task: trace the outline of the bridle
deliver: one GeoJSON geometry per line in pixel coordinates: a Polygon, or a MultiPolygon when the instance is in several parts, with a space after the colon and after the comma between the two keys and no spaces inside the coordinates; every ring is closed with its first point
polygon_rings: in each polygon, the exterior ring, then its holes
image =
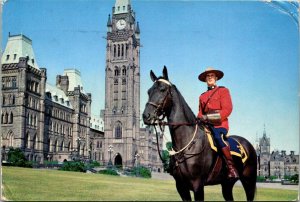
{"type": "Polygon", "coordinates": [[[154,113],[155,115],[154,120],[153,118],[152,123],[154,126],[156,121],[161,122],[163,121],[166,116],[165,108],[168,98],[169,94],[172,97],[171,89],[172,85],[170,82],[164,79],[159,79],[154,82],[162,82],[168,85],[168,88],[167,93],[162,102],[158,104],[157,104],[153,102],[147,102],[147,104],[154,106],[156,108],[154,113]],[[161,113],[161,115],[160,116],[157,114],[161,113]],[[159,118],[162,114],[163,117],[159,118]]]}
{"type": "Polygon", "coordinates": [[[174,151],[173,147],[172,150],[168,152],[170,156],[180,153],[190,146],[190,145],[194,140],[198,130],[198,125],[196,120],[195,123],[183,122],[170,123],[166,122],[163,121],[166,116],[165,108],[169,95],[172,97],[171,89],[172,85],[169,81],[166,80],[161,78],[161,79],[156,80],[155,82],[162,82],[168,85],[168,91],[162,102],[158,104],[151,102],[147,102],[147,104],[149,104],[155,107],[155,116],[153,120],[152,121],[151,125],[153,125],[156,132],[156,136],[158,152],[160,157],[162,161],[164,161],[160,153],[161,153],[159,148],[158,139],[158,135],[156,127],[157,124],[159,126],[161,131],[162,131],[162,135],[164,135],[164,126],[167,125],[175,126],[192,125],[196,125],[194,133],[192,138],[186,146],[181,149],[177,151],[174,151]],[[161,114],[163,116],[160,118],[161,114]],[[161,113],[160,114],[160,115],[157,114],[161,113]]]}

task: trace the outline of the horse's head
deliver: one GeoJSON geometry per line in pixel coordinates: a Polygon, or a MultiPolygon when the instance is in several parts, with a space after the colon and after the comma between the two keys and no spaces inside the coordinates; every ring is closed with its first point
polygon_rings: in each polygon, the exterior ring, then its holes
{"type": "Polygon", "coordinates": [[[143,113],[143,120],[145,124],[149,125],[153,124],[158,120],[162,120],[170,111],[170,109],[172,105],[172,94],[171,89],[172,85],[168,79],[168,74],[167,69],[164,65],[163,74],[164,75],[160,77],[156,77],[156,76],[151,69],[150,73],[150,77],[154,83],[152,87],[148,90],[148,94],[149,98],[147,103],[146,104],[145,109],[143,113]]]}

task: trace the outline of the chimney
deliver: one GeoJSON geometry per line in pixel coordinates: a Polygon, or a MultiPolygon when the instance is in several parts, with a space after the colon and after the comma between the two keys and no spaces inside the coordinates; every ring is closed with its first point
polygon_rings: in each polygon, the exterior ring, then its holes
{"type": "Polygon", "coordinates": [[[56,86],[62,90],[63,90],[66,95],[67,95],[68,90],[69,86],[69,81],[68,76],[65,76],[57,75],[56,80],[56,86]]]}

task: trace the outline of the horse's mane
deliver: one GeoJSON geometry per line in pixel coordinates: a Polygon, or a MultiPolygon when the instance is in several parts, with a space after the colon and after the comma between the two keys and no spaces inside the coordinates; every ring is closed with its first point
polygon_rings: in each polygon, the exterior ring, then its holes
{"type": "Polygon", "coordinates": [[[176,92],[178,96],[178,101],[181,105],[181,107],[185,116],[188,120],[190,122],[196,121],[195,120],[195,115],[189,106],[180,92],[174,84],[173,85],[174,89],[176,92]]]}

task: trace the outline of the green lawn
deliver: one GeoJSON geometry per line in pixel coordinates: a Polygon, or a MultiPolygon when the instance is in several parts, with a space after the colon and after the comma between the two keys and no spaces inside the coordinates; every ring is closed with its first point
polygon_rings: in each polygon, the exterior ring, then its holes
{"type": "MultiPolygon", "coordinates": [[[[69,201],[89,201],[102,200],[107,201],[118,200],[159,201],[176,201],[181,200],[176,190],[174,180],[167,180],[145,179],[129,177],[122,177],[97,174],[88,174],[84,173],[49,170],[32,169],[12,167],[3,167],[3,180],[4,188],[3,195],[9,200],[15,201],[20,200],[24,201],[35,200],[44,201],[42,200],[52,201],[56,200],[69,201]]],[[[268,201],[288,201],[295,200],[298,195],[298,191],[273,189],[258,189],[257,192],[256,200],[268,201]]],[[[205,201],[223,200],[220,186],[210,186],[205,188],[205,201]]],[[[234,191],[235,200],[246,200],[245,195],[241,186],[235,186],[234,191]]]]}

